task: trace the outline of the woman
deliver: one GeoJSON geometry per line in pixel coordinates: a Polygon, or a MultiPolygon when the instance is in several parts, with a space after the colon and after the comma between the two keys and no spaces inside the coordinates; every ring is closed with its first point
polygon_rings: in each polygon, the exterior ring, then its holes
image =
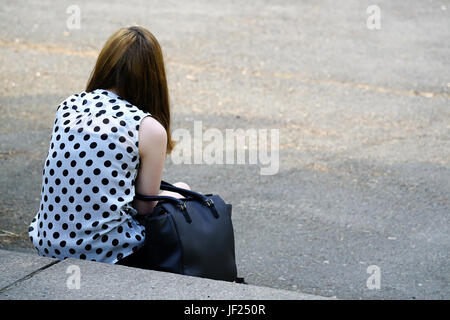
{"type": "MultiPolygon", "coordinates": [[[[158,195],[166,153],[170,153],[174,145],[170,133],[170,115],[168,90],[161,47],[155,37],[145,28],[135,26],[118,30],[107,41],[99,56],[84,92],[72,95],[62,102],[57,109],[49,151],[43,171],[42,195],[40,209],[29,228],[29,236],[40,255],[62,259],[69,257],[111,263],[140,266],[140,248],[144,245],[145,229],[132,214],[149,215],[157,203],[134,200],[134,194],[158,195]]],[[[189,188],[185,183],[176,183],[178,187],[189,188]]],[[[173,196],[181,197],[180,195],[166,192],[173,196]]]]}

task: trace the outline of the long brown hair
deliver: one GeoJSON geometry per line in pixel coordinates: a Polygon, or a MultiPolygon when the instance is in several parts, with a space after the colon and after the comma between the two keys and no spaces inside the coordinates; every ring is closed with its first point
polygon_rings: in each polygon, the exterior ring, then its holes
{"type": "Polygon", "coordinates": [[[87,85],[86,91],[90,92],[96,89],[113,89],[118,95],[142,110],[150,113],[154,118],[160,122],[167,132],[167,153],[170,153],[174,146],[170,131],[170,110],[168,89],[162,51],[158,41],[151,32],[139,25],[118,30],[108,39],[100,53],[87,85]]]}

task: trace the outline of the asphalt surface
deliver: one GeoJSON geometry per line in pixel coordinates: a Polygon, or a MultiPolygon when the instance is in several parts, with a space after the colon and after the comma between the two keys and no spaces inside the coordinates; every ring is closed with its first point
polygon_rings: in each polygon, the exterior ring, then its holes
{"type": "Polygon", "coordinates": [[[232,204],[239,271],[249,283],[344,299],[449,299],[450,204],[450,1],[377,1],[381,14],[381,30],[370,30],[366,26],[368,1],[255,1],[249,2],[227,1],[90,1],[53,1],[0,1],[0,248],[24,251],[32,251],[27,235],[28,226],[39,206],[42,170],[57,104],[71,94],[83,90],[99,50],[109,35],[120,27],[137,24],[147,27],[160,41],[165,54],[172,105],[173,129],[184,128],[194,133],[194,121],[202,121],[203,129],[216,128],[225,134],[225,129],[279,129],[279,171],[272,176],[260,175],[260,164],[178,165],[168,156],[164,176],[167,181],[187,181],[196,191],[217,193],[232,204]],[[67,6],[76,4],[80,9],[80,29],[67,29],[67,6]],[[368,289],[366,282],[370,275],[366,269],[371,265],[378,266],[381,274],[380,289],[368,289]]]}

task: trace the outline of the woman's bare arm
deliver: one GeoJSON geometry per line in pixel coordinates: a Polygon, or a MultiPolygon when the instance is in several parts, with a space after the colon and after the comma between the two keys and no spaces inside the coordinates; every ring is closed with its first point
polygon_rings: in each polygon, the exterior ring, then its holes
{"type": "MultiPolygon", "coordinates": [[[[139,135],[139,143],[140,164],[135,187],[136,193],[151,196],[159,194],[160,185],[166,154],[167,138],[167,134],[165,129],[158,121],[151,117],[146,117],[140,122],[139,135]]],[[[155,201],[148,201],[134,200],[134,207],[138,212],[140,214],[146,215],[151,213],[157,202],[155,201]]]]}

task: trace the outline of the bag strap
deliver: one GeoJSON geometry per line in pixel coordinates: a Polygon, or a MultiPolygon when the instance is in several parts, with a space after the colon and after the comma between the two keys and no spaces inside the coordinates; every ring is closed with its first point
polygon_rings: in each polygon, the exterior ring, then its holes
{"type": "Polygon", "coordinates": [[[209,199],[207,197],[199,193],[190,190],[177,187],[167,182],[163,181],[161,181],[160,189],[163,190],[175,192],[180,194],[186,197],[187,196],[199,200],[203,202],[205,202],[209,199]]]}
{"type": "Polygon", "coordinates": [[[186,197],[190,197],[199,201],[209,207],[212,213],[215,218],[219,218],[219,214],[215,207],[213,200],[199,193],[189,190],[177,187],[165,181],[161,181],[160,189],[168,191],[170,191],[178,193],[186,197]]]}
{"type": "Polygon", "coordinates": [[[139,200],[146,201],[166,201],[171,202],[177,204],[186,220],[187,223],[191,223],[192,221],[187,211],[187,208],[185,202],[180,199],[168,196],[146,196],[139,194],[135,194],[135,198],[139,200]]]}
{"type": "MultiPolygon", "coordinates": [[[[212,199],[205,196],[199,193],[189,190],[177,187],[165,181],[161,181],[160,188],[162,190],[170,191],[178,193],[182,195],[187,198],[192,198],[201,202],[209,207],[212,213],[215,218],[219,218],[219,214],[216,208],[212,199]]],[[[151,201],[167,200],[168,201],[177,202],[184,213],[186,210],[186,206],[182,200],[173,197],[167,196],[147,196],[141,195],[136,193],[135,196],[138,200],[151,201]]]]}
{"type": "Polygon", "coordinates": [[[136,192],[135,197],[136,199],[144,201],[166,201],[175,203],[179,204],[184,202],[180,199],[174,197],[168,196],[149,196],[138,194],[136,192]]]}

